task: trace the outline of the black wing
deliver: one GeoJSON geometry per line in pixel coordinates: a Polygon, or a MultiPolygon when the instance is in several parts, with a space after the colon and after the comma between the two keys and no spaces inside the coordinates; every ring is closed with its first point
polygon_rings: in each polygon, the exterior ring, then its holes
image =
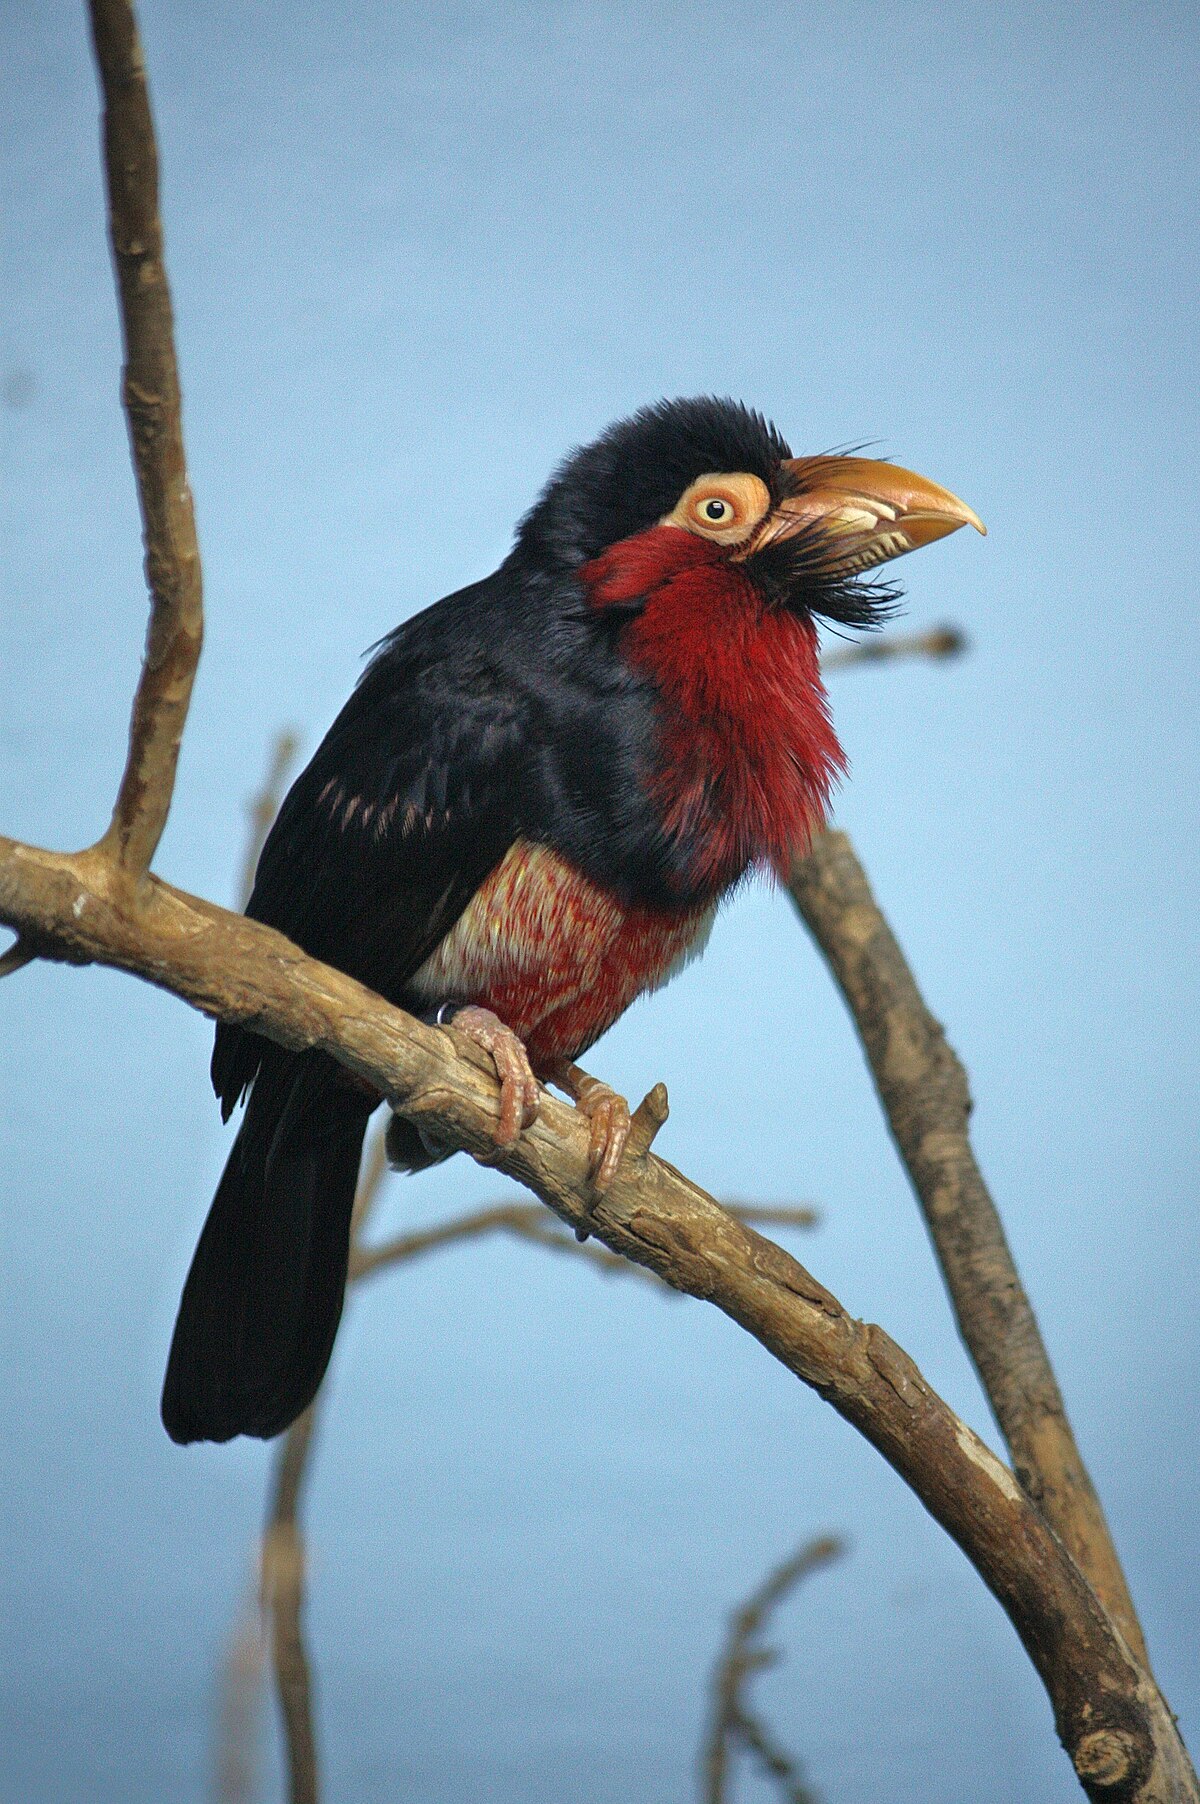
{"type": "MultiPolygon", "coordinates": [[[[522,831],[521,802],[528,737],[526,700],[488,652],[486,585],[475,585],[414,618],[388,639],[287,797],[264,845],[246,913],[278,929],[312,955],[339,968],[392,1001],[403,1002],[405,985],[461,914],[472,896],[522,831]]],[[[261,1037],[235,1026],[218,1025],[211,1069],[226,1119],[257,1072],[266,1046],[261,1037]]]]}

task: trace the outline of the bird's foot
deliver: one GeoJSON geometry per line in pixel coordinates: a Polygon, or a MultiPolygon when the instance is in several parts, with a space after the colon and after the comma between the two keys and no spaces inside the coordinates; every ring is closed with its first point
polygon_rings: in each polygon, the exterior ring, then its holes
{"type": "Polygon", "coordinates": [[[590,1076],[575,1065],[564,1063],[554,1068],[553,1079],[573,1100],[577,1108],[590,1122],[589,1177],[594,1188],[602,1193],[608,1189],[616,1173],[630,1133],[631,1115],[627,1100],[606,1084],[590,1076]]]}
{"type": "Polygon", "coordinates": [[[540,1091],[523,1043],[491,1010],[475,1005],[470,1005],[455,1011],[448,1025],[488,1053],[494,1062],[501,1089],[500,1114],[494,1133],[497,1146],[506,1147],[514,1144],[523,1129],[530,1127],[537,1118],[540,1105],[540,1091]]]}

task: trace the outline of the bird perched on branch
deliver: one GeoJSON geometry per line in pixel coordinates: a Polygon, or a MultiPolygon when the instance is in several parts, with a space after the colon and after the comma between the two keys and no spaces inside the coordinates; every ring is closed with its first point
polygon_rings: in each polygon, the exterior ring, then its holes
{"type": "MultiPolygon", "coordinates": [[[[264,846],[247,912],[396,1004],[466,1035],[492,1055],[502,1087],[496,1142],[509,1145],[537,1114],[540,1081],[561,1086],[591,1120],[591,1182],[602,1192],[617,1170],[630,1120],[624,1101],[574,1063],[641,993],[657,988],[704,947],[719,902],[753,865],[783,873],[820,822],[845,761],[830,722],[818,664],[817,620],[869,628],[887,612],[894,594],[863,577],[874,567],[979,519],[948,491],[891,464],[844,456],[797,458],[763,417],[727,400],[691,399],[648,407],[567,459],[519,527],[512,552],[494,574],[438,602],[387,637],[283,806],[264,846]]],[[[249,1099],[183,1292],[163,1393],[163,1423],[177,1442],[279,1434],[311,1400],[328,1363],[343,1301],[351,1213],[366,1123],[380,1100],[322,1052],[292,1053],[240,1026],[218,1025],[211,1074],[226,1117],[249,1099]]],[[[399,1116],[388,1133],[392,1163],[415,1171],[447,1155],[399,1116]]]]}

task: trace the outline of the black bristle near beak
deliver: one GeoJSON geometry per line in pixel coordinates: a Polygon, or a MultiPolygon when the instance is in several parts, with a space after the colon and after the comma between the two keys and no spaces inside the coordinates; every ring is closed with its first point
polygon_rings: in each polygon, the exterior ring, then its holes
{"type": "Polygon", "coordinates": [[[817,619],[859,630],[876,630],[896,614],[902,594],[899,584],[838,572],[835,561],[836,547],[829,534],[812,529],[769,541],[744,559],[741,568],[768,605],[808,614],[817,619]]]}

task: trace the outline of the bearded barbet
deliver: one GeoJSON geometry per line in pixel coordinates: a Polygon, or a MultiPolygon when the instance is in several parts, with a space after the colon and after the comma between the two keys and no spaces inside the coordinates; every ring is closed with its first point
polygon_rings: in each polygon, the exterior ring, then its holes
{"type": "MultiPolygon", "coordinates": [[[[247,913],[413,1014],[463,1032],[492,1054],[502,1086],[496,1141],[509,1145],[536,1115],[540,1081],[561,1086],[591,1118],[591,1183],[602,1192],[619,1164],[630,1120],[625,1102],[574,1064],[638,996],[659,987],[703,948],[722,898],[756,865],[783,876],[822,820],[846,762],[832,727],[819,668],[818,620],[867,629],[885,616],[895,596],[863,573],[979,519],[947,490],[892,464],[850,456],[794,457],[774,426],[735,402],[704,398],[656,404],[567,458],[518,528],[513,550],[495,573],[441,600],[388,635],[281,809],[262,851],[247,913]]],[[[352,1210],[366,1125],[381,1099],[321,1052],[291,1052],[243,1027],[218,1025],[211,1075],[226,1118],[247,1097],[244,1118],[206,1221],[183,1293],[163,1391],[163,1423],[177,1442],[279,1434],[310,1402],[327,1367],[342,1307],[352,1210]]],[[[396,1116],[387,1141],[392,1164],[415,1172],[448,1155],[396,1116]]]]}

